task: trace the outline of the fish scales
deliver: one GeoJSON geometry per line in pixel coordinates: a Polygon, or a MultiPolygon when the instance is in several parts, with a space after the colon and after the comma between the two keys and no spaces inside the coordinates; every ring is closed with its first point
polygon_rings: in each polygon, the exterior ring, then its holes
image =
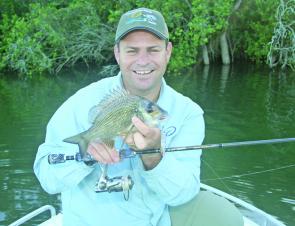
{"type": "Polygon", "coordinates": [[[127,132],[126,130],[131,126],[131,120],[126,120],[131,118],[136,114],[135,110],[137,107],[139,100],[129,100],[132,98],[125,98],[125,100],[120,99],[113,102],[109,107],[108,105],[108,110],[97,116],[97,118],[93,127],[93,132],[88,133],[89,139],[93,140],[98,139],[103,142],[109,143],[111,139],[119,135],[120,132],[127,132]]]}

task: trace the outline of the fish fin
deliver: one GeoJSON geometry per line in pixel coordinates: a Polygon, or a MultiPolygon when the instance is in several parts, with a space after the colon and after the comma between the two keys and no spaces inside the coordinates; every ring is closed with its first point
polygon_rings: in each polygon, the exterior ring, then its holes
{"type": "Polygon", "coordinates": [[[88,121],[92,124],[94,123],[96,118],[99,114],[101,112],[106,109],[110,108],[110,106],[115,103],[117,99],[127,97],[130,95],[128,91],[122,88],[118,87],[110,91],[110,93],[105,95],[99,103],[91,108],[88,113],[88,121]]]}
{"type": "Polygon", "coordinates": [[[62,141],[69,143],[76,144],[79,146],[79,152],[82,158],[85,157],[86,157],[87,153],[87,149],[88,149],[89,142],[88,140],[84,138],[83,133],[80,133],[80,134],[70,137],[67,138],[62,141]]]}

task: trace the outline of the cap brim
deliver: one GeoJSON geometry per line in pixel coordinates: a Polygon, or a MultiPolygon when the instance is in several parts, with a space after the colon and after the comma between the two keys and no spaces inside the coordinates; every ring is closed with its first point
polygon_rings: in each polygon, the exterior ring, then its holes
{"type": "Polygon", "coordinates": [[[137,26],[139,27],[134,27],[128,30],[123,33],[118,37],[117,38],[115,41],[117,43],[121,40],[128,34],[133,31],[140,30],[144,30],[149,32],[156,36],[160,39],[164,40],[168,40],[168,38],[164,35],[153,29],[148,27],[143,27],[137,26]]]}

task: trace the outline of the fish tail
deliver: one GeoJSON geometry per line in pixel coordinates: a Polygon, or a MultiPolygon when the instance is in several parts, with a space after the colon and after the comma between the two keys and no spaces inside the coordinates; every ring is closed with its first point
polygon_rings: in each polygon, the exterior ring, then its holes
{"type": "Polygon", "coordinates": [[[68,143],[77,144],[79,146],[79,150],[81,157],[86,157],[87,153],[87,149],[89,144],[89,141],[83,136],[83,132],[82,134],[74,135],[76,136],[69,137],[63,140],[63,141],[68,143]]]}

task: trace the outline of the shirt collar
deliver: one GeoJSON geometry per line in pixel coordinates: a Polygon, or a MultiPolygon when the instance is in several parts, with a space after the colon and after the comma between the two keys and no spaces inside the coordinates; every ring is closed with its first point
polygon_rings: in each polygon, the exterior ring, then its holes
{"type": "Polygon", "coordinates": [[[110,86],[110,90],[113,90],[124,89],[122,78],[121,71],[119,71],[119,73],[113,78],[115,78],[113,83],[111,87],[110,86]]]}

